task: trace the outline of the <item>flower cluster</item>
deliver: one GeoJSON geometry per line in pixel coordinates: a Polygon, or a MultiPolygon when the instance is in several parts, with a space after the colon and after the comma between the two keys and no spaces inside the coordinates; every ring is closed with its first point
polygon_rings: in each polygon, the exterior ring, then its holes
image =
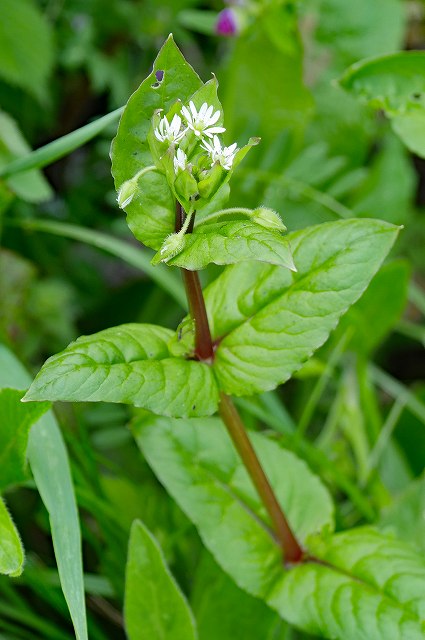
{"type": "MultiPolygon", "coordinates": [[[[175,114],[170,123],[166,115],[162,117],[158,125],[154,130],[154,136],[160,142],[166,142],[175,146],[183,144],[188,133],[192,132],[197,140],[201,142],[200,147],[207,152],[211,167],[218,163],[224,170],[229,171],[232,167],[237,150],[236,142],[228,147],[223,146],[217,134],[223,133],[226,129],[221,126],[216,126],[220,118],[220,110],[214,111],[214,107],[204,102],[198,111],[193,101],[189,101],[189,107],[183,106],[180,115],[175,114]]],[[[175,175],[189,167],[188,157],[184,149],[180,147],[175,150],[173,161],[175,175]]]]}

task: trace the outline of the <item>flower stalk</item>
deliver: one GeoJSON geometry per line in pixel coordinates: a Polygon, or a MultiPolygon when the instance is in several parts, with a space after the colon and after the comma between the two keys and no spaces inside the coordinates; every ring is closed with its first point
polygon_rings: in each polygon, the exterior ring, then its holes
{"type": "MultiPolygon", "coordinates": [[[[273,531],[277,542],[280,546],[286,563],[296,563],[302,561],[304,553],[293,533],[261,464],[253,447],[240,416],[230,397],[221,391],[220,398],[219,413],[249,475],[266,509],[273,524],[273,531]]],[[[201,361],[211,364],[214,358],[214,348],[208,321],[205,303],[199,277],[197,272],[181,269],[183,276],[190,313],[195,325],[195,356],[201,361]]],[[[187,219],[181,206],[177,201],[176,206],[176,232],[180,232],[185,225],[187,219]]],[[[194,215],[190,219],[189,230],[193,227],[194,215]]]]}

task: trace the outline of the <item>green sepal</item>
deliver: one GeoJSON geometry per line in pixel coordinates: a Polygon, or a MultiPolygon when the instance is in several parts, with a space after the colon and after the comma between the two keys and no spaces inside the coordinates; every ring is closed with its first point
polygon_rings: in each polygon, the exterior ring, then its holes
{"type": "Polygon", "coordinates": [[[179,201],[186,212],[193,207],[194,202],[198,196],[198,184],[189,168],[178,172],[174,182],[174,190],[179,201]]]}
{"type": "MultiPolygon", "coordinates": [[[[198,186],[199,194],[203,200],[207,201],[205,205],[224,183],[227,173],[217,161],[208,172],[206,177],[199,181],[198,186]]],[[[202,209],[202,201],[196,204],[198,209],[202,209]]]]}

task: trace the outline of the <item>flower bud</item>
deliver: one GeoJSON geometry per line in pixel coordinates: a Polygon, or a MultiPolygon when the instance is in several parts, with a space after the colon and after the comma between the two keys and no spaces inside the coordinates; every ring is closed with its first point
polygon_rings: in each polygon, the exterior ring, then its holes
{"type": "Polygon", "coordinates": [[[125,209],[126,205],[127,207],[133,199],[137,191],[137,181],[133,178],[123,183],[119,189],[117,199],[118,204],[120,208],[125,209]]]}
{"type": "Polygon", "coordinates": [[[283,223],[279,215],[273,210],[269,208],[263,207],[259,207],[252,212],[252,221],[266,228],[270,229],[274,229],[280,231],[286,231],[286,227],[283,223]]]}
{"type": "Polygon", "coordinates": [[[237,34],[239,30],[238,25],[236,14],[232,8],[226,8],[219,13],[215,27],[216,34],[224,36],[233,36],[237,34]]]}
{"type": "Polygon", "coordinates": [[[181,252],[184,246],[184,234],[178,233],[173,233],[168,236],[164,241],[160,250],[154,257],[151,262],[155,265],[161,262],[167,262],[181,252]]]}

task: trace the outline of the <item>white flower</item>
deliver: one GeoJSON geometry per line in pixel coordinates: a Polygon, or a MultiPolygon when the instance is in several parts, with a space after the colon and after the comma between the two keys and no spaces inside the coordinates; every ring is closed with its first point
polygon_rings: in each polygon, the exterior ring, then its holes
{"type": "Polygon", "coordinates": [[[187,162],[187,157],[184,151],[179,148],[178,150],[177,148],[176,154],[173,159],[175,173],[177,174],[181,169],[181,171],[185,170],[187,162]]]}
{"type": "Polygon", "coordinates": [[[178,143],[183,137],[187,129],[181,130],[182,121],[179,115],[175,114],[170,124],[166,116],[161,119],[157,128],[155,128],[154,133],[155,137],[161,142],[167,141],[171,143],[178,143]]]}
{"type": "Polygon", "coordinates": [[[217,135],[214,135],[212,143],[204,141],[201,145],[210,155],[212,161],[211,166],[218,161],[224,169],[229,170],[232,168],[233,163],[237,150],[237,144],[235,143],[228,147],[222,147],[219,139],[217,135]]]}
{"type": "Polygon", "coordinates": [[[193,130],[196,136],[199,137],[205,135],[210,138],[215,134],[224,132],[226,128],[212,126],[220,119],[220,111],[218,110],[213,114],[214,107],[204,102],[201,106],[198,112],[192,100],[189,103],[190,110],[185,106],[182,107],[181,112],[187,122],[188,127],[193,130]]]}

